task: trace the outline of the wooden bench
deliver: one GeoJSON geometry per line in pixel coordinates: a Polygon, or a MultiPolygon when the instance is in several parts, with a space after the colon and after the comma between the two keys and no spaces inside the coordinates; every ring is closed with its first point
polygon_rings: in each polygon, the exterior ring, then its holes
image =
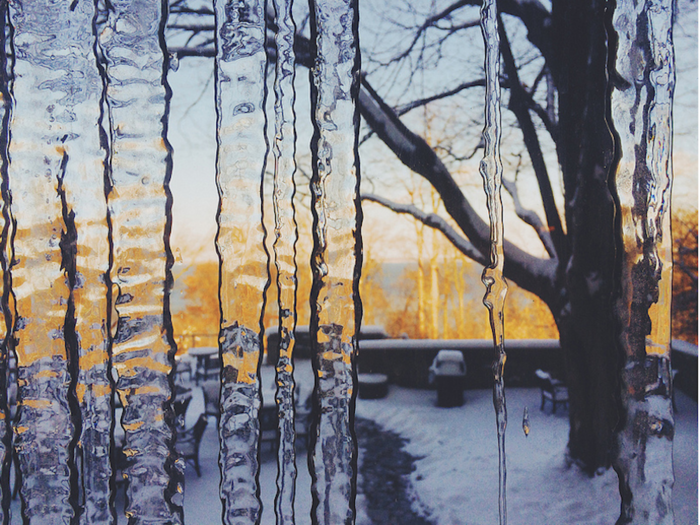
{"type": "Polygon", "coordinates": [[[555,413],[558,404],[567,405],[569,400],[568,395],[568,390],[562,381],[553,378],[549,373],[539,369],[535,371],[537,383],[541,391],[541,405],[540,409],[544,411],[545,401],[548,400],[552,403],[552,413],[555,413]]]}

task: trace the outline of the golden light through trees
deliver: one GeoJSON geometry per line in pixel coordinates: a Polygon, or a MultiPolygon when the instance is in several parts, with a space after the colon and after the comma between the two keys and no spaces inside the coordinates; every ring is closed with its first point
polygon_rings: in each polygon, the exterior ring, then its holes
{"type": "MultiPolygon", "coordinates": [[[[483,290],[480,280],[481,266],[469,260],[454,248],[441,234],[415,221],[407,222],[414,233],[413,242],[402,240],[405,261],[386,260],[384,248],[393,242],[391,230],[385,223],[372,219],[373,207],[366,206],[366,219],[363,227],[364,255],[360,292],[363,304],[363,326],[381,325],[391,337],[454,339],[491,339],[487,314],[481,303],[483,290]]],[[[175,271],[175,286],[173,306],[173,323],[180,354],[191,346],[216,346],[219,322],[218,295],[218,265],[213,260],[193,264],[186,270],[175,271]]],[[[681,210],[675,212],[673,223],[674,249],[674,288],[673,337],[697,343],[697,210],[681,210]]],[[[510,289],[505,309],[506,335],[508,339],[556,339],[559,335],[550,311],[539,298],[509,282],[510,289]]],[[[311,220],[298,213],[300,239],[297,248],[297,313],[299,326],[308,326],[310,318],[309,300],[311,285],[311,272],[309,266],[311,246],[311,220]]],[[[275,269],[271,264],[271,284],[268,290],[264,323],[265,328],[277,325],[275,269]]],[[[425,207],[438,208],[429,195],[422,197],[423,192],[418,187],[406,188],[413,200],[425,207]]],[[[183,260],[194,257],[183,249],[183,260]]],[[[304,210],[304,202],[297,202],[298,209],[304,210]]]]}
{"type": "MultiPolygon", "coordinates": [[[[382,259],[381,242],[373,242],[372,231],[379,237],[382,233],[370,227],[366,232],[364,256],[360,292],[363,304],[363,325],[382,325],[391,337],[454,339],[491,339],[487,314],[481,302],[483,291],[480,281],[481,266],[468,260],[438,233],[419,227],[417,231],[421,252],[419,260],[400,262],[387,262],[382,259]]],[[[212,261],[192,265],[188,270],[176,276],[173,322],[180,353],[191,346],[215,346],[219,320],[217,289],[218,277],[218,264],[212,261]]],[[[558,338],[558,332],[547,307],[535,296],[513,285],[506,304],[506,333],[508,338],[558,338]]],[[[301,224],[297,256],[298,272],[297,312],[299,326],[307,326],[310,318],[309,299],[311,284],[311,273],[309,268],[310,240],[301,224]]],[[[277,313],[274,265],[271,265],[271,281],[264,320],[265,328],[276,325],[277,313]]]]}
{"type": "Polygon", "coordinates": [[[673,277],[672,319],[672,337],[690,342],[697,345],[698,341],[698,211],[693,209],[674,210],[672,219],[673,251],[674,268],[673,277]]]}

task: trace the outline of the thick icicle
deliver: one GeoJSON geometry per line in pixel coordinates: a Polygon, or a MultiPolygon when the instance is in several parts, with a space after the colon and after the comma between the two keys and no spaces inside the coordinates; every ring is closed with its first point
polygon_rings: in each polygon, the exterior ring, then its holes
{"type": "Polygon", "coordinates": [[[231,0],[215,0],[217,51],[216,66],[217,148],[217,184],[220,196],[216,245],[220,260],[220,288],[221,318],[219,342],[222,362],[221,385],[220,451],[219,462],[222,477],[220,490],[225,524],[252,524],[259,522],[261,511],[258,480],[259,465],[258,453],[260,394],[259,366],[261,355],[261,319],[264,306],[264,293],[269,281],[268,258],[264,245],[265,233],[262,221],[261,189],[267,151],[265,105],[265,77],[266,67],[264,2],[260,0],[235,1],[231,0]]]}
{"type": "MultiPolygon", "coordinates": [[[[102,85],[95,61],[93,24],[95,4],[87,1],[73,6],[48,2],[15,3],[11,10],[15,55],[13,91],[15,103],[10,150],[9,188],[13,196],[12,213],[17,225],[14,240],[13,289],[17,312],[16,326],[19,394],[19,409],[15,444],[22,473],[23,514],[27,522],[68,522],[75,515],[77,489],[71,486],[74,429],[68,387],[71,383],[68,351],[76,351],[76,340],[95,348],[105,373],[106,286],[103,277],[108,265],[104,163],[106,153],[102,145],[99,125],[102,85]],[[93,293],[98,297],[93,312],[86,311],[82,297],[93,293]],[[95,199],[76,205],[80,193],[95,199]],[[70,296],[69,285],[76,285],[76,301],[70,296]],[[80,240],[76,239],[78,224],[81,228],[80,240]],[[82,269],[80,275],[75,273],[76,264],[82,269]]],[[[111,391],[108,379],[104,390],[95,385],[104,420],[95,427],[92,420],[87,422],[89,437],[83,458],[94,464],[94,454],[101,456],[98,467],[82,480],[103,492],[88,496],[91,515],[108,523],[112,516],[109,510],[111,391]]]]}
{"type": "Polygon", "coordinates": [[[357,446],[353,425],[354,418],[357,341],[361,312],[358,284],[361,265],[361,246],[360,229],[358,133],[359,119],[357,105],[360,60],[357,31],[358,5],[355,0],[312,1],[312,41],[315,47],[316,57],[310,76],[312,91],[312,112],[314,135],[312,140],[313,172],[311,184],[314,243],[312,258],[313,282],[311,302],[312,312],[312,335],[316,383],[314,408],[317,416],[311,434],[313,455],[309,462],[312,478],[312,522],[327,524],[354,523],[357,468],[357,446]]]}
{"type": "Polygon", "coordinates": [[[275,132],[273,146],[274,164],[274,179],[273,200],[275,224],[274,257],[277,273],[279,324],[280,341],[279,346],[279,356],[276,369],[276,403],[278,408],[279,434],[277,492],[275,502],[276,521],[279,525],[295,523],[294,502],[297,472],[295,446],[296,436],[294,419],[295,415],[295,387],[293,373],[294,330],[296,326],[296,243],[298,236],[293,199],[295,192],[294,174],[296,170],[295,157],[296,138],[294,104],[295,100],[294,80],[295,76],[295,56],[293,48],[295,29],[292,13],[292,0],[274,0],[275,16],[277,31],[275,38],[277,54],[274,89],[275,95],[275,132]]]}
{"type": "Polygon", "coordinates": [[[621,295],[617,307],[622,333],[621,339],[626,359],[623,374],[622,395],[626,413],[618,444],[619,452],[614,465],[620,479],[622,502],[619,524],[673,524],[671,491],[673,483],[672,446],[674,431],[671,397],[670,322],[672,257],[670,227],[670,200],[672,173],[672,108],[675,74],[672,32],[673,0],[621,1],[616,4],[612,24],[618,42],[614,65],[612,99],[612,124],[617,136],[619,158],[615,175],[615,184],[620,206],[621,240],[621,295]]]}
{"type": "Polygon", "coordinates": [[[507,422],[505,391],[503,375],[506,358],[504,343],[504,307],[507,290],[507,284],[503,276],[504,255],[503,250],[503,215],[501,195],[502,177],[502,165],[500,157],[501,123],[500,98],[500,44],[496,0],[484,0],[481,9],[481,25],[485,46],[485,68],[487,80],[486,87],[485,122],[483,137],[485,146],[484,157],[480,165],[487,202],[490,225],[491,246],[490,251],[490,264],[484,269],[482,280],[487,290],[483,301],[489,312],[489,317],[494,340],[495,360],[493,365],[494,379],[493,399],[496,415],[499,464],[499,524],[504,525],[507,521],[506,490],[506,467],[505,434],[507,422]]]}
{"type": "Polygon", "coordinates": [[[164,74],[166,67],[162,30],[165,16],[164,3],[139,0],[111,0],[108,19],[99,39],[106,63],[107,99],[111,129],[111,186],[108,196],[112,230],[114,303],[118,319],[113,344],[113,365],[118,375],[116,389],[123,407],[121,422],[125,433],[124,453],[128,463],[123,472],[128,481],[126,514],[130,523],[178,523],[182,521],[182,496],[181,473],[175,466],[172,448],[174,442],[170,374],[172,369],[174,346],[170,321],[168,293],[172,278],[170,272],[172,261],[169,245],[171,197],[168,184],[171,170],[171,151],[166,134],[170,91],[164,74]]]}
{"type": "Polygon", "coordinates": [[[113,424],[112,391],[110,376],[108,311],[108,286],[110,254],[105,186],[106,149],[101,142],[106,137],[101,127],[103,86],[94,53],[95,33],[85,28],[92,28],[95,17],[94,2],[82,2],[68,13],[69,19],[64,29],[73,51],[66,59],[65,69],[72,74],[55,86],[66,94],[62,102],[64,116],[56,118],[54,139],[63,149],[63,176],[60,188],[63,192],[65,225],[67,229],[63,242],[63,265],[68,274],[71,291],[69,311],[73,318],[67,320],[64,332],[70,357],[81,421],[80,433],[75,453],[80,489],[81,523],[111,523],[115,518],[114,509],[110,508],[111,450],[111,433],[113,424]]]}

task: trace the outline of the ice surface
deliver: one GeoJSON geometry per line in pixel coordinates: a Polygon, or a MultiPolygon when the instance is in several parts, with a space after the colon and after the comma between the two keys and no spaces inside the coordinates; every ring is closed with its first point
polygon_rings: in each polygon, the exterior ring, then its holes
{"type": "Polygon", "coordinates": [[[217,106],[217,187],[220,195],[216,244],[220,259],[220,282],[221,324],[219,343],[221,356],[221,415],[219,430],[221,444],[220,465],[222,476],[220,496],[223,504],[223,524],[257,523],[260,513],[259,488],[257,478],[259,466],[258,461],[259,412],[261,403],[258,369],[262,352],[260,329],[266,289],[269,281],[268,264],[262,215],[261,189],[267,151],[265,106],[266,94],[265,79],[266,67],[264,2],[260,0],[245,1],[217,0],[215,4],[217,45],[215,94],[217,106]]]}
{"type": "Polygon", "coordinates": [[[108,203],[111,221],[113,302],[115,311],[112,321],[116,323],[112,352],[113,367],[117,375],[116,392],[123,407],[121,422],[125,437],[122,445],[126,463],[123,473],[127,480],[127,513],[131,523],[181,523],[181,475],[174,462],[170,374],[173,364],[172,328],[170,322],[167,291],[172,261],[167,234],[171,223],[169,182],[172,158],[166,135],[167,127],[169,88],[164,76],[165,62],[162,22],[165,15],[163,3],[138,0],[116,0],[111,2],[105,25],[99,36],[99,44],[105,59],[106,101],[109,116],[110,160],[108,203]]]}
{"type": "Polygon", "coordinates": [[[107,292],[104,276],[108,269],[108,242],[104,185],[104,163],[106,152],[101,142],[100,115],[102,84],[95,60],[93,22],[96,7],[91,2],[73,6],[41,2],[13,3],[10,18],[13,28],[14,65],[12,139],[10,146],[9,189],[15,199],[11,210],[16,224],[13,249],[17,264],[12,271],[17,320],[15,335],[17,339],[19,402],[15,445],[23,480],[21,491],[27,522],[69,522],[77,507],[74,454],[75,411],[84,411],[86,395],[94,407],[94,415],[85,418],[78,455],[90,472],[79,479],[85,487],[99,491],[85,495],[86,516],[108,523],[111,517],[109,509],[111,390],[107,376],[106,342],[107,292]],[[78,409],[69,395],[71,361],[80,372],[78,380],[78,409]],[[91,366],[74,360],[93,352],[91,366]],[[86,388],[87,375],[94,388],[86,388]]]}
{"type": "Polygon", "coordinates": [[[617,47],[610,77],[615,79],[611,95],[611,124],[615,131],[620,156],[615,173],[615,188],[619,202],[621,229],[621,288],[617,311],[622,333],[620,338],[626,359],[623,368],[622,399],[626,413],[618,441],[619,452],[615,465],[620,477],[622,504],[620,523],[673,524],[671,489],[673,485],[672,449],[674,426],[671,403],[672,381],[670,360],[671,324],[672,244],[670,224],[672,165],[672,111],[675,80],[675,64],[672,37],[674,3],[670,0],[656,0],[645,2],[623,0],[616,3],[612,18],[617,47]]]}
{"type": "Polygon", "coordinates": [[[486,96],[485,109],[485,124],[482,136],[485,145],[483,158],[480,164],[480,170],[486,195],[490,229],[490,262],[484,269],[482,278],[486,291],[483,301],[489,312],[489,319],[493,335],[495,355],[493,366],[494,380],[493,401],[496,414],[497,439],[499,454],[499,524],[504,525],[507,521],[506,488],[506,479],[507,475],[505,441],[507,418],[505,390],[503,375],[506,358],[504,343],[504,309],[507,285],[503,275],[504,260],[503,247],[504,226],[501,193],[503,171],[500,155],[501,127],[500,94],[500,52],[496,0],[485,0],[481,7],[481,27],[485,45],[486,96]]]}
{"type": "Polygon", "coordinates": [[[359,115],[356,103],[359,86],[359,53],[357,29],[358,3],[354,0],[329,0],[313,2],[311,6],[311,39],[316,45],[316,59],[311,72],[311,109],[314,133],[311,143],[313,172],[311,183],[312,207],[314,218],[314,247],[312,256],[313,284],[311,295],[311,321],[317,379],[314,411],[319,416],[312,428],[313,455],[309,464],[312,471],[314,507],[312,513],[312,523],[350,523],[354,521],[357,446],[351,424],[354,408],[355,355],[357,351],[356,331],[359,326],[360,299],[358,294],[360,217],[358,208],[359,170],[358,141],[359,115]]]}
{"type": "Polygon", "coordinates": [[[295,444],[296,440],[295,423],[295,400],[302,404],[306,400],[295,396],[293,369],[294,332],[297,316],[297,286],[296,243],[298,236],[294,204],[296,162],[295,164],[296,136],[294,107],[296,95],[294,86],[295,70],[295,55],[293,47],[296,29],[292,16],[292,0],[274,0],[276,30],[275,39],[277,54],[274,88],[275,98],[275,131],[273,144],[274,168],[273,200],[275,227],[273,250],[277,273],[279,328],[280,337],[278,361],[276,365],[276,386],[275,400],[278,408],[278,430],[279,434],[277,490],[275,511],[279,525],[295,523],[294,511],[297,471],[295,444]]]}
{"type": "Polygon", "coordinates": [[[312,256],[313,284],[311,297],[315,368],[317,376],[314,410],[318,417],[313,426],[311,440],[313,454],[311,460],[313,502],[312,523],[335,524],[354,522],[356,479],[356,441],[351,423],[354,409],[355,356],[357,349],[356,331],[359,327],[360,304],[358,290],[360,217],[358,207],[359,172],[358,141],[359,117],[356,101],[359,87],[359,53],[357,27],[358,3],[354,0],[326,0],[312,3],[312,40],[315,44],[317,56],[311,72],[313,136],[312,140],[313,174],[311,182],[314,246],[312,256]]]}

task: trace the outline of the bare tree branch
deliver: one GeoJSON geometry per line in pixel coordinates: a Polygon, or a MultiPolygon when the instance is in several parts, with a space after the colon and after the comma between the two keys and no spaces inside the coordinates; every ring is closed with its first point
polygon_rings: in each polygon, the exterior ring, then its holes
{"type": "Polygon", "coordinates": [[[214,16],[214,11],[209,8],[201,8],[195,9],[184,6],[173,6],[171,3],[170,10],[170,14],[178,14],[199,15],[203,15],[214,16]]]}
{"type": "Polygon", "coordinates": [[[479,149],[483,149],[484,145],[483,137],[481,135],[477,144],[469,154],[465,155],[459,155],[454,152],[450,147],[443,145],[439,144],[435,146],[435,149],[443,151],[451,158],[457,161],[462,162],[470,160],[475,156],[479,149]]]}
{"type": "Polygon", "coordinates": [[[382,65],[388,65],[389,63],[398,62],[408,57],[415,47],[415,46],[428,28],[433,27],[441,20],[449,16],[460,8],[470,4],[469,0],[459,0],[442,11],[426,19],[424,23],[418,28],[414,34],[413,38],[406,49],[398,55],[394,57],[388,62],[382,65]]]}
{"type": "MultiPolygon", "coordinates": [[[[361,78],[360,93],[358,103],[361,114],[370,127],[404,165],[430,182],[442,199],[446,210],[472,245],[484,258],[489,254],[490,246],[489,227],[473,208],[442,161],[423,138],[409,130],[394,112],[372,88],[364,74],[361,78]]],[[[504,244],[505,262],[504,274],[523,288],[534,293],[552,306],[558,298],[555,286],[557,260],[536,258],[508,241],[504,244]]],[[[297,63],[306,67],[312,67],[314,53],[311,40],[297,33],[295,48],[297,63]]],[[[537,0],[503,0],[505,6],[521,9],[539,9],[540,18],[548,14],[537,0]]],[[[170,51],[180,56],[215,56],[213,47],[200,48],[174,48],[170,51]]],[[[461,0],[452,5],[453,10],[465,5],[478,5],[478,0],[461,0]]],[[[268,44],[268,51],[272,60],[276,58],[275,46],[268,44]]]]}
{"type": "Polygon", "coordinates": [[[525,92],[525,96],[528,103],[528,107],[537,115],[547,131],[555,142],[558,140],[558,131],[556,121],[552,119],[552,115],[550,111],[544,108],[534,100],[532,94],[525,92]]]}
{"type": "Polygon", "coordinates": [[[530,89],[524,89],[527,96],[530,109],[534,111],[538,116],[554,141],[557,141],[556,115],[553,110],[554,101],[551,92],[552,87],[551,82],[551,75],[546,64],[540,70],[530,89]],[[535,101],[534,96],[540,83],[544,78],[546,81],[546,87],[547,93],[546,97],[547,105],[546,109],[535,101]]]}
{"type": "MultiPolygon", "coordinates": [[[[478,251],[485,257],[490,249],[489,227],[474,210],[449,172],[440,159],[425,141],[407,128],[393,111],[375,92],[365,77],[362,77],[359,101],[361,114],[380,139],[389,147],[403,164],[430,182],[440,196],[447,212],[478,251]]],[[[507,241],[504,246],[506,276],[523,288],[534,293],[550,304],[554,304],[556,294],[554,285],[556,266],[556,259],[541,259],[526,252],[507,241]]]]}
{"type": "Polygon", "coordinates": [[[692,267],[688,266],[685,262],[681,260],[676,260],[678,261],[674,261],[675,266],[674,269],[679,269],[688,276],[691,280],[693,282],[697,285],[698,283],[698,276],[697,267],[692,267]]]}
{"type": "Polygon", "coordinates": [[[424,106],[434,101],[450,97],[463,91],[475,87],[483,87],[486,83],[485,79],[479,79],[477,80],[463,83],[449,90],[424,98],[420,99],[401,105],[395,109],[396,113],[401,116],[416,108],[424,106]]]}
{"type": "Polygon", "coordinates": [[[215,27],[213,24],[181,24],[173,23],[168,26],[168,28],[174,30],[189,31],[194,33],[198,33],[210,31],[214,31],[215,27]]]}
{"type": "MultiPolygon", "coordinates": [[[[500,0],[498,3],[499,11],[503,13],[517,17],[524,25],[528,31],[527,38],[540,52],[552,71],[554,59],[554,50],[552,45],[551,24],[551,14],[543,4],[538,0],[500,0]]],[[[472,0],[473,5],[481,5],[481,0],[472,0]]]]}
{"type": "Polygon", "coordinates": [[[531,160],[532,165],[538,183],[547,222],[557,256],[561,260],[565,260],[568,255],[568,244],[556,205],[552,188],[543,154],[540,146],[535,127],[529,113],[528,94],[522,86],[519,79],[518,72],[505,29],[499,14],[499,22],[498,27],[505,72],[510,81],[510,93],[509,108],[515,116],[523,135],[524,142],[531,160]]]}
{"type": "Polygon", "coordinates": [[[214,48],[209,45],[204,46],[190,47],[171,47],[168,49],[169,53],[175,55],[179,58],[186,57],[195,57],[212,58],[216,56],[216,52],[214,48]]]}
{"type": "Polygon", "coordinates": [[[453,24],[444,27],[437,24],[433,25],[436,29],[448,32],[448,34],[452,34],[456,32],[461,30],[470,28],[480,26],[480,20],[475,20],[459,24],[453,24]]]}
{"type": "Polygon", "coordinates": [[[516,215],[527,224],[533,227],[550,257],[556,258],[556,251],[551,238],[550,232],[542,222],[539,216],[534,211],[525,208],[520,200],[515,181],[510,181],[504,178],[502,182],[505,189],[510,194],[514,204],[516,215]]]}
{"type": "MultiPolygon", "coordinates": [[[[481,79],[463,83],[449,90],[424,98],[413,101],[402,105],[393,109],[399,117],[417,108],[422,107],[432,102],[450,97],[463,91],[475,87],[481,87],[485,86],[485,79],[481,79]]],[[[370,130],[359,140],[360,146],[374,135],[374,131],[370,130]]],[[[479,145],[469,157],[459,157],[455,155],[450,151],[450,155],[457,160],[471,159],[480,146],[479,145]]],[[[507,80],[501,79],[501,87],[507,87],[507,80]]]]}
{"type": "Polygon", "coordinates": [[[374,194],[362,194],[361,199],[365,201],[375,202],[397,213],[409,215],[426,225],[442,232],[445,236],[458,250],[471,259],[483,265],[489,264],[487,258],[473,246],[474,245],[452,228],[447,221],[435,213],[427,213],[413,205],[397,203],[374,194]]]}

